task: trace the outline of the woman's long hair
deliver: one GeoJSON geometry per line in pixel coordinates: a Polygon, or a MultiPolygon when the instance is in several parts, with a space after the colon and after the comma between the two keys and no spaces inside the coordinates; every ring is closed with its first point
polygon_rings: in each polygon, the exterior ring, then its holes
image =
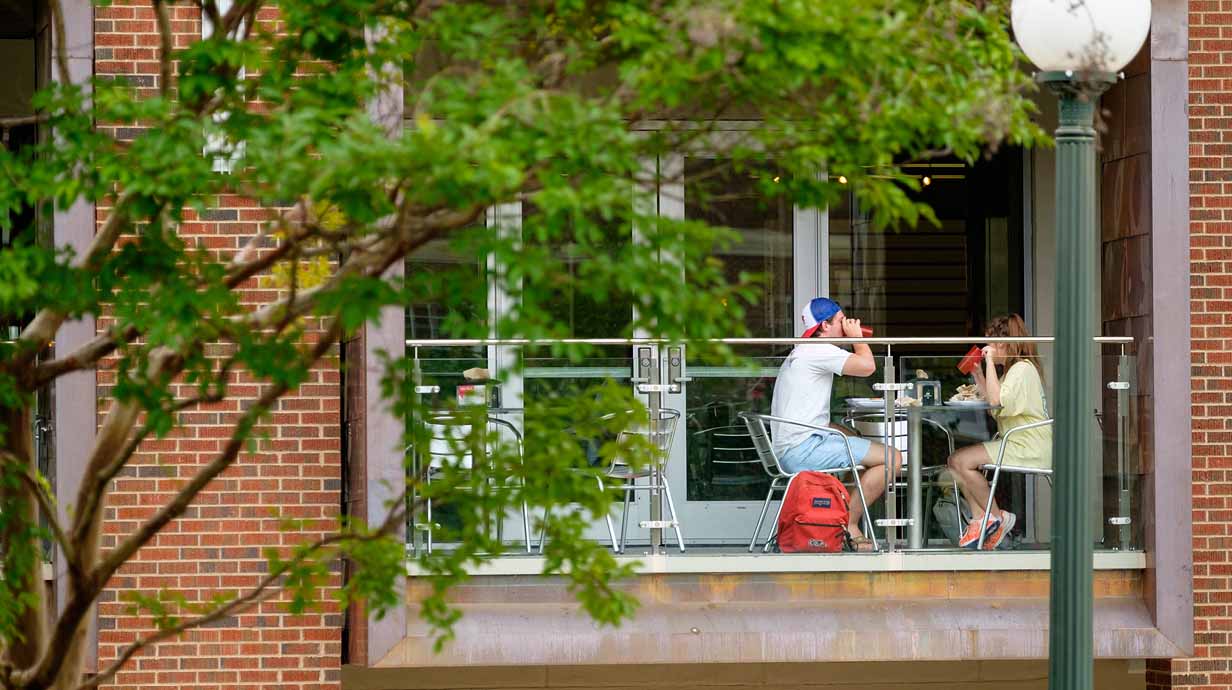
{"type": "MultiPolygon", "coordinates": [[[[1021,316],[1016,313],[995,317],[987,326],[984,335],[992,337],[1031,337],[1021,316]]],[[[1022,361],[1032,364],[1043,379],[1043,373],[1035,343],[1007,343],[1007,352],[1005,366],[1006,372],[1016,363],[1022,361]]]]}

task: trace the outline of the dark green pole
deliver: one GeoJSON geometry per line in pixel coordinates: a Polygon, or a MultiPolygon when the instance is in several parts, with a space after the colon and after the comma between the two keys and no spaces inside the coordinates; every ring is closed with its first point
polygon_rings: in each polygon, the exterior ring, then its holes
{"type": "Polygon", "coordinates": [[[1051,558],[1049,690],[1091,690],[1093,683],[1093,534],[1091,512],[1093,489],[1090,469],[1095,405],[1093,382],[1098,360],[1093,338],[1096,334],[1099,263],[1097,257],[1095,130],[1092,124],[1100,93],[1116,80],[1113,74],[1043,73],[1038,77],[1059,95],[1059,125],[1056,131],[1056,273],[1056,340],[1054,382],[1054,480],[1051,558]]]}

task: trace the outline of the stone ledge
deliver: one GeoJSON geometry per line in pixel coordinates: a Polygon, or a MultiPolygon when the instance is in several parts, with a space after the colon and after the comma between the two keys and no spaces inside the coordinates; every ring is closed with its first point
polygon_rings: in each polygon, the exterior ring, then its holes
{"type": "MultiPolygon", "coordinates": [[[[1048,601],[1046,596],[1003,600],[937,598],[893,601],[854,598],[819,601],[752,603],[660,603],[645,601],[635,618],[620,628],[600,628],[575,604],[462,604],[463,619],[456,625],[456,639],[436,655],[428,629],[414,618],[408,633],[376,667],[541,666],[570,666],[626,664],[774,663],[1044,659],[1047,655],[1048,601]]],[[[1172,658],[1183,652],[1156,630],[1145,605],[1136,597],[1099,598],[1095,603],[1096,655],[1102,658],[1172,658]]]]}

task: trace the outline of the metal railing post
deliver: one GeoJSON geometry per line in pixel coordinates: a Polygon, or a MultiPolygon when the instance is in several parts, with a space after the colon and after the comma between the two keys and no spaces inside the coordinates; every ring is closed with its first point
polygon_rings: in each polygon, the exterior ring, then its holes
{"type": "Polygon", "coordinates": [[[907,515],[913,516],[907,532],[907,548],[912,549],[920,549],[924,547],[923,519],[916,520],[914,516],[923,516],[924,510],[922,492],[922,464],[923,460],[921,410],[913,406],[907,409],[908,436],[907,440],[908,458],[908,474],[907,481],[908,503],[907,515]]]}
{"type": "MultiPolygon", "coordinates": [[[[409,493],[409,500],[411,501],[410,520],[411,547],[415,555],[419,555],[420,536],[419,531],[420,527],[417,523],[418,513],[414,508],[417,502],[417,491],[420,466],[420,448],[418,444],[412,443],[411,448],[411,470],[413,478],[409,493]]],[[[419,346],[414,346],[412,352],[412,380],[415,402],[412,411],[411,427],[415,429],[418,422],[418,412],[422,398],[421,393],[423,388],[422,379],[422,370],[419,355],[419,346]]]]}
{"type": "Polygon", "coordinates": [[[883,370],[883,381],[874,385],[874,389],[882,392],[884,399],[883,434],[885,489],[883,504],[885,508],[885,518],[876,522],[885,529],[886,552],[894,552],[896,547],[896,530],[900,527],[914,525],[914,520],[910,518],[898,518],[897,491],[894,473],[897,464],[894,458],[894,431],[897,423],[896,412],[896,400],[900,391],[907,389],[911,385],[898,383],[891,344],[887,344],[883,370]]]}
{"type": "MultiPolygon", "coordinates": [[[[650,438],[655,440],[655,426],[661,416],[662,404],[662,389],[660,359],[657,343],[637,347],[637,380],[643,382],[638,384],[638,390],[647,395],[648,425],[652,432],[650,438]]],[[[649,517],[650,548],[652,555],[659,555],[663,552],[662,484],[666,479],[661,471],[660,459],[656,457],[650,466],[649,517]]]]}
{"type": "Polygon", "coordinates": [[[1122,346],[1117,369],[1117,380],[1108,384],[1116,393],[1117,405],[1116,433],[1118,484],[1118,516],[1110,521],[1118,527],[1118,545],[1120,549],[1127,550],[1131,549],[1131,505],[1129,481],[1126,453],[1126,424],[1129,412],[1129,396],[1131,389],[1131,378],[1133,374],[1130,360],[1122,346]]]}
{"type": "Polygon", "coordinates": [[[894,388],[896,376],[891,347],[887,346],[884,363],[883,381],[884,385],[883,391],[885,412],[883,422],[884,468],[886,484],[883,503],[885,512],[885,534],[884,539],[888,553],[896,550],[897,495],[893,473],[892,433],[894,429],[896,392],[894,388]]]}

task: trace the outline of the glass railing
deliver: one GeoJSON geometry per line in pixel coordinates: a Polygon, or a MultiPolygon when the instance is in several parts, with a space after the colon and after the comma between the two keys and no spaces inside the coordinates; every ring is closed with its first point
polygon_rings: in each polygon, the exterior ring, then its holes
{"type": "MultiPolygon", "coordinates": [[[[534,454],[536,415],[553,418],[556,429],[570,435],[571,415],[595,414],[595,405],[560,410],[552,401],[598,400],[613,390],[624,391],[629,404],[680,414],[671,444],[646,481],[665,483],[665,492],[632,492],[626,508],[622,478],[608,477],[613,528],[598,518],[587,535],[630,553],[678,553],[675,531],[679,527],[686,553],[749,553],[778,553],[770,534],[782,492],[772,490],[778,454],[759,453],[748,424],[749,414],[771,414],[778,370],[795,345],[827,343],[820,339],[725,339],[690,348],[653,339],[521,340],[407,340],[407,355],[417,361],[418,390],[425,410],[476,409],[499,428],[491,437],[527,443],[528,457],[534,454]],[[717,343],[729,349],[731,356],[692,354],[717,343]]],[[[1015,432],[1013,426],[1052,419],[1052,338],[878,338],[829,341],[847,348],[863,343],[871,348],[877,368],[869,377],[835,376],[830,403],[830,424],[844,433],[899,450],[902,465],[882,496],[867,502],[878,550],[957,550],[969,516],[982,513],[989,488],[998,510],[1014,513],[1014,528],[997,537],[997,550],[1047,550],[1051,538],[1051,429],[1045,424],[1015,432]],[[958,369],[970,347],[991,343],[1011,346],[1024,363],[996,369],[1004,400],[990,406],[970,373],[958,369]],[[1043,396],[1029,385],[1032,378],[1043,381],[1043,396]],[[985,478],[982,490],[972,472],[985,478]]],[[[1141,496],[1143,434],[1139,364],[1133,338],[1097,337],[1091,356],[1099,358],[1088,385],[1097,390],[1094,409],[1078,413],[1091,423],[1093,443],[1087,462],[1093,477],[1091,502],[1097,550],[1137,550],[1142,547],[1141,496]]],[[[512,510],[494,520],[508,553],[539,553],[544,512],[512,510]]],[[[448,548],[449,497],[437,494],[432,519],[417,514],[410,530],[418,549],[436,529],[435,548],[448,548]]],[[[580,462],[600,477],[611,469],[597,456],[604,439],[572,434],[580,462]]],[[[807,418],[808,414],[779,409],[786,418],[807,418]]]]}

